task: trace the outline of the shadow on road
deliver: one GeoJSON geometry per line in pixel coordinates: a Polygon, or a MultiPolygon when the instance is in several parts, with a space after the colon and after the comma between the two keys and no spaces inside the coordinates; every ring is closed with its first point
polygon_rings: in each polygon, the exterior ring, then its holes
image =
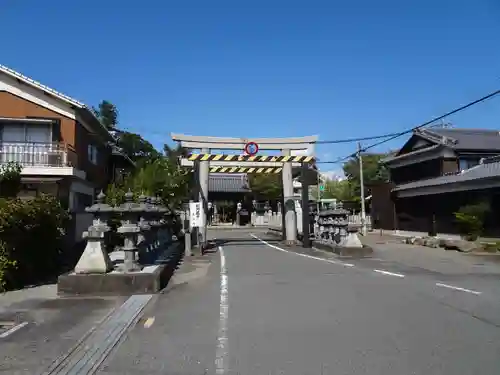
{"type": "MultiPolygon", "coordinates": [[[[218,246],[229,245],[250,246],[254,246],[260,242],[252,237],[229,237],[227,238],[222,238],[218,239],[210,240],[205,250],[205,253],[212,253],[217,251],[218,246]]],[[[279,244],[281,240],[277,239],[266,239],[266,242],[274,244],[279,244]]]]}

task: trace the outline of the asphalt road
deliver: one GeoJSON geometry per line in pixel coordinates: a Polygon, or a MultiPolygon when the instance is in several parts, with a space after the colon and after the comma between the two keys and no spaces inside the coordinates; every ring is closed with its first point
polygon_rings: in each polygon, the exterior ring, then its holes
{"type": "Polygon", "coordinates": [[[221,240],[219,250],[206,256],[212,262],[205,276],[182,284],[156,297],[144,311],[143,317],[100,368],[99,374],[146,374],[189,375],[208,374],[247,375],[368,374],[372,375],[433,374],[499,374],[500,370],[500,290],[497,269],[493,266],[475,268],[465,262],[460,269],[452,267],[445,261],[440,267],[419,257],[408,260],[404,255],[397,258],[388,250],[377,250],[374,259],[357,261],[339,260],[319,251],[285,248],[262,232],[239,230],[211,231],[212,236],[221,240]]]}

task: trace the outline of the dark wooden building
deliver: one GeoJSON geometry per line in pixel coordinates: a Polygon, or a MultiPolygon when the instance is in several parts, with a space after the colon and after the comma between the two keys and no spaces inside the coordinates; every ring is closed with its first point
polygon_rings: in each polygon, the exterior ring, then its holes
{"type": "Polygon", "coordinates": [[[491,205],[491,213],[485,224],[486,235],[500,235],[500,226],[495,214],[500,211],[500,157],[500,132],[492,130],[439,128],[417,130],[396,154],[382,161],[389,168],[391,182],[372,186],[372,218],[375,228],[392,229],[433,233],[458,233],[453,213],[463,205],[485,201],[491,205]]]}
{"type": "Polygon", "coordinates": [[[252,199],[250,195],[251,191],[247,174],[237,174],[211,173],[209,174],[208,199],[211,206],[210,213],[215,222],[230,221],[236,220],[236,211],[238,202],[242,204],[242,212],[241,223],[246,224],[250,219],[250,214],[252,206],[252,199]]]}

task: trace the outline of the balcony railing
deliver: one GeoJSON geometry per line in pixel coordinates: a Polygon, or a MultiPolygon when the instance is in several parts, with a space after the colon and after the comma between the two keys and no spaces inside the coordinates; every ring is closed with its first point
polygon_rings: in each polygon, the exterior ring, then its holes
{"type": "Polygon", "coordinates": [[[72,160],[74,155],[70,155],[67,145],[59,143],[47,143],[25,142],[0,142],[0,164],[11,162],[15,162],[23,166],[57,167],[73,166],[72,160]]]}

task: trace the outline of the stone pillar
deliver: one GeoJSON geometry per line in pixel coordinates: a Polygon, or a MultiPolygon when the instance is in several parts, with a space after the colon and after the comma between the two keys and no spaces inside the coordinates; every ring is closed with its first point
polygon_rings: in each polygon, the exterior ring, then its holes
{"type": "Polygon", "coordinates": [[[313,246],[310,239],[310,226],[309,193],[309,186],[307,178],[308,171],[309,167],[307,163],[303,163],[302,168],[301,174],[302,194],[301,193],[302,203],[301,207],[302,209],[302,228],[303,238],[302,240],[304,248],[309,248],[313,246]]]}
{"type": "MultiPolygon", "coordinates": [[[[201,216],[202,220],[201,226],[199,229],[201,240],[201,244],[200,244],[202,248],[206,246],[207,234],[207,223],[208,201],[208,191],[209,169],[209,161],[200,161],[199,172],[199,183],[200,187],[199,196],[199,200],[202,204],[201,216]]],[[[206,148],[201,149],[201,153],[207,154],[210,153],[210,149],[206,148]]]]}
{"type": "MultiPolygon", "coordinates": [[[[287,162],[283,164],[282,176],[283,184],[283,192],[285,213],[284,218],[285,228],[282,229],[286,236],[285,239],[287,244],[295,244],[297,241],[297,227],[295,211],[295,205],[293,189],[292,162],[287,162]]],[[[290,150],[283,150],[283,155],[288,156],[291,154],[290,150]]]]}
{"type": "Polygon", "coordinates": [[[237,203],[236,214],[236,226],[240,226],[241,220],[240,212],[242,208],[242,206],[241,202],[239,202],[237,203]]]}

